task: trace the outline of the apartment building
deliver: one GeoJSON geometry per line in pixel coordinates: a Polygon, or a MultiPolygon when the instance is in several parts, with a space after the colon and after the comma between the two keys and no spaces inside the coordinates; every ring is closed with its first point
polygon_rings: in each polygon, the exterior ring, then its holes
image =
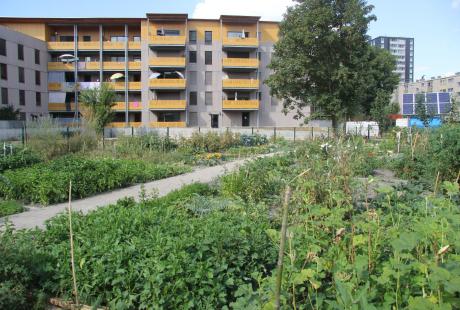
{"type": "Polygon", "coordinates": [[[371,45],[388,50],[391,54],[395,56],[396,60],[396,65],[395,72],[400,76],[400,81],[408,83],[413,82],[414,78],[414,38],[392,37],[388,37],[380,36],[370,41],[371,45]]]}
{"type": "Polygon", "coordinates": [[[422,98],[424,104],[426,104],[429,112],[433,114],[440,115],[450,112],[452,96],[456,98],[456,100],[460,100],[460,71],[454,75],[443,77],[432,77],[428,81],[424,78],[411,83],[400,83],[394,95],[394,99],[398,101],[403,115],[410,115],[415,114],[416,97],[422,98]]]}
{"type": "Polygon", "coordinates": [[[149,14],[142,18],[0,18],[0,24],[34,38],[47,46],[47,84],[49,95],[48,111],[54,117],[73,118],[79,109],[78,92],[83,89],[93,87],[102,82],[111,84],[117,93],[114,127],[135,126],[166,127],[191,127],[298,126],[300,121],[293,119],[293,114],[285,115],[280,101],[270,95],[270,89],[263,83],[270,73],[267,67],[271,60],[274,44],[278,38],[278,22],[262,21],[257,16],[222,16],[218,19],[190,19],[187,14],[149,14]]]}
{"type": "Polygon", "coordinates": [[[11,106],[16,110],[20,110],[20,118],[23,120],[31,120],[44,115],[48,115],[47,74],[47,50],[46,43],[41,40],[32,37],[10,29],[6,27],[0,26],[0,108],[11,106]]]}

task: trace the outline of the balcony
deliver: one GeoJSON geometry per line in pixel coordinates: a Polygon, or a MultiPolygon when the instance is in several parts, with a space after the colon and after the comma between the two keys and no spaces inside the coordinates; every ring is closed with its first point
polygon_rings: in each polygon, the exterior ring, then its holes
{"type": "Polygon", "coordinates": [[[78,42],[78,50],[99,50],[100,48],[100,42],[98,41],[94,41],[92,42],[78,42]]]}
{"type": "Polygon", "coordinates": [[[233,69],[231,68],[238,69],[257,69],[259,66],[259,60],[255,58],[223,58],[222,60],[224,69],[233,69]]]}
{"type": "Polygon", "coordinates": [[[53,62],[48,62],[48,71],[74,71],[74,65],[71,63],[53,62]]]}
{"type": "Polygon", "coordinates": [[[258,110],[260,104],[259,100],[223,100],[222,105],[222,109],[225,110],[258,110]]]}
{"type": "Polygon", "coordinates": [[[149,83],[150,88],[155,89],[185,89],[186,85],[186,79],[151,79],[149,83]]]}
{"type": "Polygon", "coordinates": [[[96,71],[100,70],[100,62],[96,61],[92,61],[94,62],[80,62],[78,68],[80,70],[96,71]]]}
{"type": "Polygon", "coordinates": [[[151,100],[149,104],[149,109],[154,110],[185,110],[186,108],[186,100],[151,100]]]}
{"type": "MultiPolygon", "coordinates": [[[[142,111],[142,103],[140,102],[129,102],[128,105],[128,110],[131,111],[142,111]]],[[[113,105],[112,110],[117,111],[125,111],[126,105],[125,107],[125,102],[116,102],[114,106],[113,105]]]]}
{"type": "Polygon", "coordinates": [[[257,90],[259,87],[259,80],[257,79],[226,79],[222,80],[223,89],[250,89],[257,90]]]}
{"type": "Polygon", "coordinates": [[[236,48],[253,49],[257,48],[259,44],[258,43],[258,39],[256,38],[224,38],[223,41],[223,47],[226,48],[236,48]]]}
{"type": "Polygon", "coordinates": [[[52,82],[48,83],[48,91],[61,91],[62,89],[62,84],[60,83],[55,82],[52,82]]]}
{"type": "Polygon", "coordinates": [[[185,122],[180,121],[178,122],[150,122],[150,127],[157,128],[175,127],[182,128],[186,127],[186,126],[185,122]]]}
{"type": "Polygon", "coordinates": [[[47,42],[48,50],[53,51],[67,51],[74,50],[75,46],[74,42],[47,42]]]}
{"type": "Polygon", "coordinates": [[[75,111],[75,103],[71,103],[70,105],[70,109],[67,109],[67,104],[65,103],[48,103],[48,111],[51,112],[71,112],[75,111]]]}
{"type": "Polygon", "coordinates": [[[109,128],[119,128],[134,127],[138,127],[142,126],[142,122],[127,122],[129,123],[123,122],[113,122],[108,125],[109,128]]]}
{"type": "Polygon", "coordinates": [[[151,36],[150,38],[149,45],[153,47],[185,47],[186,37],[184,36],[151,36]]]}
{"type": "Polygon", "coordinates": [[[141,50],[141,42],[139,41],[130,41],[129,40],[128,45],[129,50],[141,50]]]}
{"type": "MultiPolygon", "coordinates": [[[[107,84],[110,84],[115,91],[123,91],[126,89],[125,86],[125,82],[110,82],[107,84]]],[[[128,82],[128,89],[131,91],[140,91],[141,89],[141,82],[128,82]]]]}
{"type": "Polygon", "coordinates": [[[185,66],[185,57],[154,57],[150,59],[149,66],[155,68],[184,68],[185,66]]]}

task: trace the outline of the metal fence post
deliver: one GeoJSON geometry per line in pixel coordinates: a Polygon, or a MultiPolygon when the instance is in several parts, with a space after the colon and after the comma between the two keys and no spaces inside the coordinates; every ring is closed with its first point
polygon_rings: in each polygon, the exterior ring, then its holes
{"type": "Polygon", "coordinates": [[[274,141],[276,141],[276,127],[274,127],[274,141]]]}
{"type": "Polygon", "coordinates": [[[293,133],[294,143],[296,140],[296,127],[294,127],[293,129],[293,133]]]}
{"type": "Polygon", "coordinates": [[[251,135],[254,135],[254,127],[251,127],[251,135]]]}
{"type": "Polygon", "coordinates": [[[105,128],[103,128],[102,143],[102,148],[105,149],[105,128]]]}
{"type": "Polygon", "coordinates": [[[21,129],[22,129],[21,132],[21,136],[22,144],[24,147],[25,143],[25,125],[23,125],[21,129]]]}
{"type": "Polygon", "coordinates": [[[330,129],[331,128],[327,127],[327,137],[329,140],[330,129]]]}
{"type": "Polygon", "coordinates": [[[66,128],[66,135],[67,145],[68,151],[70,154],[70,131],[68,125],[66,128]]]}
{"type": "Polygon", "coordinates": [[[201,132],[201,128],[199,126],[198,128],[198,132],[200,133],[201,132]]]}
{"type": "Polygon", "coordinates": [[[313,127],[311,127],[311,138],[313,139],[314,138],[314,134],[313,127]]]}
{"type": "Polygon", "coordinates": [[[170,129],[171,128],[167,127],[166,136],[167,134],[167,139],[169,139],[170,133],[170,129]]]}
{"type": "Polygon", "coordinates": [[[367,133],[367,137],[369,141],[370,139],[370,125],[368,125],[367,133]]]}
{"type": "Polygon", "coordinates": [[[134,134],[134,126],[132,126],[131,129],[131,135],[133,138],[134,134]]]}

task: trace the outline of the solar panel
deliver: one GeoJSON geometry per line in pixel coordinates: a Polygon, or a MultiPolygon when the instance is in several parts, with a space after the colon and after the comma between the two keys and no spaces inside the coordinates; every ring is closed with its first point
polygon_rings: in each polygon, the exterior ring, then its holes
{"type": "Polygon", "coordinates": [[[403,104],[403,114],[406,115],[410,115],[414,114],[414,105],[412,104],[403,104]]]}
{"type": "Polygon", "coordinates": [[[450,94],[448,93],[439,93],[439,102],[447,103],[450,102],[450,94]]]}
{"type": "Polygon", "coordinates": [[[404,94],[403,97],[403,103],[414,103],[413,96],[413,94],[404,94]]]}
{"type": "Polygon", "coordinates": [[[437,93],[427,93],[426,96],[426,102],[429,103],[436,103],[438,102],[438,98],[437,93]]]}
{"type": "Polygon", "coordinates": [[[432,114],[438,114],[438,107],[437,103],[433,104],[429,103],[430,104],[426,104],[427,112],[427,113],[432,114]]]}
{"type": "Polygon", "coordinates": [[[451,109],[451,104],[449,103],[440,103],[440,113],[443,114],[449,113],[451,109]]]}

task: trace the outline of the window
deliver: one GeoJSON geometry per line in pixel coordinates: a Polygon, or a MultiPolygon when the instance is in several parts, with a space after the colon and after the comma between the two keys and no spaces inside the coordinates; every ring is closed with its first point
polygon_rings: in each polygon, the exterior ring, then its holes
{"type": "Polygon", "coordinates": [[[39,71],[35,71],[35,84],[37,85],[41,85],[41,72],[39,71]]]}
{"type": "Polygon", "coordinates": [[[18,67],[18,79],[19,83],[25,83],[25,79],[24,74],[25,76],[24,69],[25,68],[19,67],[18,67]]]}
{"type": "Polygon", "coordinates": [[[205,51],[205,64],[208,65],[212,65],[212,51],[205,51]]]}
{"type": "Polygon", "coordinates": [[[0,77],[2,80],[6,80],[8,79],[7,72],[7,65],[5,64],[0,64],[0,77]]]}
{"type": "Polygon", "coordinates": [[[189,112],[189,125],[190,127],[194,127],[198,126],[198,113],[196,112],[189,112]]]}
{"type": "Polygon", "coordinates": [[[35,64],[39,65],[40,63],[40,51],[37,49],[35,49],[34,52],[35,60],[35,64]]]}
{"type": "Polygon", "coordinates": [[[209,45],[212,44],[212,31],[205,31],[205,44],[209,45]]]}
{"type": "Polygon", "coordinates": [[[189,81],[190,85],[196,85],[197,83],[197,72],[195,71],[189,71],[188,75],[189,77],[189,81]]]}
{"type": "Polygon", "coordinates": [[[74,42],[74,36],[72,35],[63,35],[59,36],[60,43],[61,42],[74,42]]]}
{"type": "Polygon", "coordinates": [[[20,60],[24,60],[24,46],[20,44],[18,44],[18,59],[20,60]]]}
{"type": "Polygon", "coordinates": [[[262,60],[262,52],[258,52],[258,60],[262,60]]]}
{"type": "Polygon", "coordinates": [[[194,44],[196,44],[197,40],[197,34],[196,30],[190,30],[189,33],[189,43],[194,44]]]}
{"type": "Polygon", "coordinates": [[[89,35],[84,35],[83,38],[83,42],[90,42],[91,40],[91,36],[89,35]]]}
{"type": "Polygon", "coordinates": [[[111,36],[111,42],[124,42],[126,41],[126,37],[124,36],[111,36]]]}
{"type": "Polygon", "coordinates": [[[258,92],[258,96],[257,96],[259,101],[262,101],[262,92],[258,92]]]}
{"type": "Polygon", "coordinates": [[[133,41],[136,42],[140,42],[141,41],[141,37],[139,36],[133,36],[133,41]]]}
{"type": "Polygon", "coordinates": [[[249,32],[237,31],[228,31],[227,33],[227,37],[230,38],[248,38],[249,36],[249,32]]]}
{"type": "Polygon", "coordinates": [[[205,74],[205,85],[212,85],[212,71],[206,71],[205,74]]]}
{"type": "Polygon", "coordinates": [[[195,51],[189,51],[189,63],[196,63],[197,61],[197,52],[195,51]]]}
{"type": "Polygon", "coordinates": [[[6,88],[1,88],[1,103],[4,105],[8,105],[8,89],[6,88]]]}
{"type": "Polygon", "coordinates": [[[189,94],[189,105],[197,105],[197,92],[195,91],[191,91],[189,94]]]}
{"type": "Polygon", "coordinates": [[[157,35],[160,36],[180,36],[180,30],[170,29],[157,29],[157,35]]]}
{"type": "Polygon", "coordinates": [[[36,94],[36,106],[41,106],[41,94],[42,93],[38,92],[36,94]]]}
{"type": "Polygon", "coordinates": [[[6,40],[4,39],[0,39],[0,55],[5,56],[7,56],[6,47],[6,40]]]}
{"type": "Polygon", "coordinates": [[[205,92],[205,105],[212,105],[212,92],[205,92]]]}
{"type": "Polygon", "coordinates": [[[25,106],[25,90],[19,90],[19,105],[24,106],[25,106]]]}

